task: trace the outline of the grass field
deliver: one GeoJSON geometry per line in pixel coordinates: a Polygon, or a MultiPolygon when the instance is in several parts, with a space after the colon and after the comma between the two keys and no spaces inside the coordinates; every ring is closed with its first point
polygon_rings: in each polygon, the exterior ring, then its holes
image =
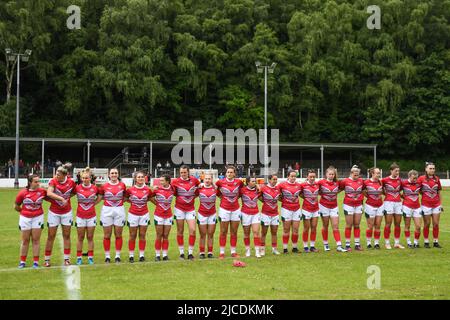
{"type": "MultiPolygon", "coordinates": [[[[99,226],[96,231],[95,242],[95,266],[84,265],[80,267],[80,290],[68,290],[66,274],[67,269],[57,265],[62,263],[62,250],[60,241],[56,240],[52,260],[54,267],[31,270],[31,250],[28,256],[27,269],[17,270],[20,242],[20,234],[18,228],[18,213],[12,209],[16,190],[0,189],[0,299],[66,299],[70,298],[93,299],[249,299],[437,299],[450,299],[450,216],[450,189],[442,192],[444,211],[441,218],[440,242],[444,249],[392,250],[366,250],[362,252],[336,253],[331,231],[329,235],[332,251],[306,254],[273,256],[268,249],[266,256],[258,260],[254,257],[240,259],[248,264],[246,268],[233,268],[232,258],[188,261],[179,261],[175,237],[175,225],[171,232],[169,253],[170,261],[157,263],[152,261],[154,254],[153,244],[155,232],[153,224],[149,227],[146,257],[149,262],[129,264],[127,260],[128,229],[124,228],[124,247],[121,265],[105,265],[102,243],[103,233],[99,226]],[[367,267],[377,265],[381,271],[381,289],[367,289],[367,267]]],[[[241,230],[238,240],[238,253],[245,254],[241,230]]],[[[72,228],[72,261],[74,264],[76,232],[72,228]]],[[[41,265],[46,237],[46,228],[41,239],[41,265]]],[[[365,218],[361,226],[362,243],[365,244],[365,218]]],[[[215,256],[218,256],[218,228],[215,243],[215,256]]],[[[316,247],[322,249],[320,230],[316,247]]],[[[281,249],[281,228],[279,234],[279,249],[281,249]]],[[[114,255],[114,245],[112,240],[112,255],[114,255]]],[[[340,228],[343,230],[343,214],[340,228]]],[[[405,243],[402,231],[402,243],[405,243]]]]}

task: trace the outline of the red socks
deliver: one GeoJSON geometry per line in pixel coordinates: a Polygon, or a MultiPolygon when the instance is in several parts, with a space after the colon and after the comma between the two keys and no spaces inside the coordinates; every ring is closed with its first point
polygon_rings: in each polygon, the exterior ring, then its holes
{"type": "Polygon", "coordinates": [[[257,248],[258,247],[261,245],[260,238],[258,237],[254,237],[254,244],[257,248]]]}
{"type": "Polygon", "coordinates": [[[360,228],[358,227],[354,227],[354,237],[356,238],[360,238],[360,228]]]}
{"type": "Polygon", "coordinates": [[[381,231],[379,230],[375,230],[374,233],[374,238],[378,240],[379,240],[381,235],[381,231]]]}
{"type": "Polygon", "coordinates": [[[297,244],[298,242],[299,235],[298,234],[294,234],[293,232],[292,237],[292,242],[293,244],[297,244]]]}
{"type": "Polygon", "coordinates": [[[410,236],[410,231],[409,230],[405,230],[404,233],[406,238],[409,238],[410,236]]]}
{"type": "Polygon", "coordinates": [[[333,230],[333,235],[336,242],[337,242],[341,241],[340,234],[341,233],[337,230],[333,230]]]}
{"type": "Polygon", "coordinates": [[[219,241],[220,247],[225,247],[226,245],[226,236],[220,235],[219,237],[219,241]]]}
{"type": "Polygon", "coordinates": [[[162,243],[161,240],[156,239],[155,242],[155,249],[158,253],[160,251],[162,247],[162,243]]]}
{"type": "Polygon", "coordinates": [[[250,238],[244,238],[244,244],[246,247],[250,246],[250,238]]]}
{"type": "Polygon", "coordinates": [[[141,251],[145,251],[146,244],[146,240],[139,240],[139,250],[141,251]]]}
{"type": "Polygon", "coordinates": [[[345,228],[345,238],[349,240],[351,237],[351,228],[345,228]]]}
{"type": "Polygon", "coordinates": [[[316,241],[316,231],[311,231],[310,236],[310,240],[312,241],[316,241]]]}
{"type": "Polygon", "coordinates": [[[428,239],[429,237],[429,228],[425,228],[423,229],[424,239],[428,239]]]}
{"type": "Polygon", "coordinates": [[[322,237],[324,241],[328,241],[328,230],[323,229],[321,230],[322,234],[322,237]]]}
{"type": "Polygon", "coordinates": [[[439,226],[435,226],[434,228],[433,226],[433,237],[434,239],[438,239],[439,233],[439,226]]]}
{"type": "Polygon", "coordinates": [[[110,251],[110,247],[111,241],[110,239],[103,239],[103,243],[104,251],[108,252],[110,251]]]}
{"type": "Polygon", "coordinates": [[[128,247],[130,252],[134,252],[135,248],[135,241],[131,240],[129,240],[128,243],[128,247]]]}
{"type": "Polygon", "coordinates": [[[373,233],[373,230],[371,229],[367,229],[366,232],[366,238],[371,238],[373,233]]]}
{"type": "Polygon", "coordinates": [[[237,241],[237,235],[230,235],[230,243],[231,247],[236,247],[237,241]]]}
{"type": "Polygon", "coordinates": [[[395,239],[399,239],[401,234],[401,228],[397,226],[395,226],[394,229],[394,237],[395,239]]]}
{"type": "Polygon", "coordinates": [[[391,234],[390,227],[385,227],[384,230],[384,237],[385,239],[389,239],[390,237],[390,232],[391,234]]]}
{"type": "Polygon", "coordinates": [[[82,255],[82,251],[77,251],[77,257],[80,257],[81,259],[82,255]]]}
{"type": "Polygon", "coordinates": [[[122,237],[118,237],[120,238],[116,238],[115,241],[115,246],[117,251],[121,251],[123,243],[123,241],[122,237]]]}
{"type": "Polygon", "coordinates": [[[192,246],[192,248],[195,244],[196,236],[194,235],[189,235],[189,246],[192,246]]]}
{"type": "Polygon", "coordinates": [[[184,239],[183,235],[177,235],[177,240],[178,246],[184,246],[184,239]]]}
{"type": "Polygon", "coordinates": [[[284,245],[287,245],[289,242],[289,235],[284,235],[283,233],[282,240],[284,245]]]}
{"type": "Polygon", "coordinates": [[[308,242],[308,232],[305,232],[305,230],[302,234],[302,238],[303,242],[308,242]]]}
{"type": "Polygon", "coordinates": [[[162,244],[162,249],[166,251],[167,249],[168,251],[169,245],[169,240],[167,239],[163,239],[162,244]]]}
{"type": "Polygon", "coordinates": [[[420,238],[420,231],[415,231],[414,234],[414,238],[417,240],[421,239],[420,238]]]}

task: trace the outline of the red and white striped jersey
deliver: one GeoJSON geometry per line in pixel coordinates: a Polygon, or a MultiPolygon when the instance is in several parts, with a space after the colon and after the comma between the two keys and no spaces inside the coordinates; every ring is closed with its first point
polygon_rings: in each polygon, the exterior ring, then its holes
{"type": "Polygon", "coordinates": [[[97,198],[98,190],[96,186],[91,184],[89,186],[85,186],[82,184],[76,186],[76,194],[78,203],[77,210],[77,217],[85,219],[90,219],[96,216],[95,203],[97,198]]]}
{"type": "Polygon", "coordinates": [[[337,199],[337,195],[340,191],[339,186],[339,182],[329,181],[327,179],[323,179],[319,181],[318,180],[319,190],[319,194],[321,195],[319,203],[323,206],[330,209],[333,209],[338,207],[337,199]]]}
{"type": "Polygon", "coordinates": [[[175,192],[176,200],[175,204],[175,208],[176,208],[184,212],[189,212],[195,210],[195,198],[197,194],[197,189],[200,183],[198,179],[192,176],[187,179],[179,178],[173,179],[171,184],[175,192]]]}
{"type": "Polygon", "coordinates": [[[300,183],[296,182],[292,183],[288,181],[284,181],[279,185],[279,189],[281,193],[282,208],[292,211],[296,211],[300,209],[300,195],[302,191],[302,187],[300,183]]]}
{"type": "Polygon", "coordinates": [[[354,180],[350,178],[346,178],[340,181],[340,189],[344,190],[345,194],[344,200],[344,204],[355,207],[362,205],[364,197],[363,193],[364,185],[364,180],[361,178],[354,180]]]}
{"type": "Polygon", "coordinates": [[[262,210],[261,210],[263,214],[265,214],[269,216],[274,216],[278,215],[278,203],[281,193],[277,185],[273,187],[269,185],[265,185],[261,190],[262,199],[263,203],[262,210]]]}
{"type": "Polygon", "coordinates": [[[155,196],[156,206],[154,214],[155,215],[162,218],[166,219],[172,217],[172,212],[171,207],[175,192],[172,186],[168,186],[167,188],[160,186],[153,191],[153,195],[155,196]]]}
{"type": "Polygon", "coordinates": [[[67,177],[63,182],[59,182],[56,178],[51,179],[48,185],[54,187],[54,193],[62,197],[67,200],[67,204],[63,206],[61,202],[53,199],[49,199],[51,204],[49,210],[56,214],[65,214],[71,211],[71,205],[70,198],[75,192],[76,184],[71,178],[67,177]]]}
{"type": "Polygon", "coordinates": [[[401,198],[400,194],[401,190],[401,181],[400,177],[394,178],[393,178],[389,176],[382,179],[382,183],[385,191],[385,197],[384,201],[399,202],[401,202],[401,198]]]}
{"type": "Polygon", "coordinates": [[[209,187],[204,186],[198,189],[198,195],[200,202],[198,212],[204,216],[211,216],[215,214],[216,214],[216,191],[215,187],[212,185],[209,187]]]}
{"type": "Polygon", "coordinates": [[[243,186],[243,182],[238,179],[229,180],[226,178],[216,181],[217,191],[217,196],[221,196],[220,207],[226,210],[231,211],[235,211],[239,209],[239,204],[238,199],[240,194],[240,190],[243,186]]]}
{"type": "Polygon", "coordinates": [[[307,181],[303,183],[302,184],[302,192],[304,199],[302,207],[303,210],[310,212],[315,212],[319,210],[319,204],[318,200],[319,192],[319,184],[315,182],[313,184],[307,181]]]}
{"type": "Polygon", "coordinates": [[[421,184],[422,201],[422,205],[431,208],[437,207],[441,205],[441,198],[439,192],[442,188],[439,177],[436,176],[430,177],[423,175],[418,178],[417,182],[421,184]]]}
{"type": "Polygon", "coordinates": [[[39,216],[43,214],[42,204],[45,198],[47,193],[45,189],[39,188],[35,190],[27,189],[23,189],[18,193],[15,202],[18,206],[22,205],[21,210],[19,214],[27,218],[31,218],[39,216]]]}
{"type": "Polygon", "coordinates": [[[131,204],[130,209],[129,207],[129,212],[135,215],[142,216],[148,213],[148,208],[147,203],[152,195],[152,192],[148,186],[144,185],[141,188],[135,185],[126,190],[126,196],[131,204]]]}
{"type": "Polygon", "coordinates": [[[103,195],[104,205],[104,206],[111,207],[116,207],[123,206],[123,202],[124,200],[126,189],[126,185],[122,182],[118,182],[114,184],[110,182],[106,182],[101,188],[100,187],[99,194],[103,195]]]}
{"type": "Polygon", "coordinates": [[[373,207],[378,208],[383,204],[382,196],[383,192],[383,187],[381,183],[381,181],[373,181],[372,179],[368,179],[364,181],[364,185],[366,190],[366,199],[367,197],[366,204],[367,204],[373,207]]]}
{"type": "Polygon", "coordinates": [[[412,182],[408,179],[404,179],[406,180],[402,180],[403,200],[403,205],[411,209],[416,209],[420,208],[419,196],[421,191],[421,185],[420,181],[412,182]]]}
{"type": "Polygon", "coordinates": [[[252,189],[247,186],[245,186],[240,189],[241,203],[242,201],[241,212],[242,212],[246,214],[253,215],[257,214],[259,211],[258,205],[258,201],[260,194],[256,187],[252,189]]]}

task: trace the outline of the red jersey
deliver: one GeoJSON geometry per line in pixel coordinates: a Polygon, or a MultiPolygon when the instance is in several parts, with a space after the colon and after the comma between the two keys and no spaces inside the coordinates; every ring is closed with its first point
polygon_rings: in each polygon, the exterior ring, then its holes
{"type": "Polygon", "coordinates": [[[299,197],[302,191],[302,187],[300,183],[296,182],[292,183],[288,181],[287,181],[280,183],[279,187],[281,194],[282,209],[283,208],[284,208],[291,211],[296,211],[300,209],[300,202],[299,197]]]}
{"type": "Polygon", "coordinates": [[[333,209],[338,207],[337,199],[337,195],[339,191],[339,182],[329,181],[327,179],[323,179],[319,181],[318,180],[319,190],[319,194],[321,195],[319,203],[323,206],[330,209],[333,209]]]}
{"type": "Polygon", "coordinates": [[[435,176],[430,178],[424,175],[418,178],[417,182],[421,184],[422,201],[422,205],[427,206],[425,207],[433,208],[437,207],[441,205],[441,201],[439,192],[442,188],[439,177],[435,176]]]}
{"type": "Polygon", "coordinates": [[[198,189],[198,194],[200,202],[198,212],[204,216],[211,216],[215,214],[216,214],[216,191],[214,186],[209,186],[211,187],[202,186],[204,187],[198,189]]]}
{"type": "Polygon", "coordinates": [[[171,184],[175,191],[176,200],[175,205],[176,208],[184,212],[194,211],[195,209],[194,205],[195,201],[196,193],[198,187],[200,183],[198,179],[190,175],[189,179],[186,180],[180,177],[173,180],[171,184]]]}
{"type": "Polygon", "coordinates": [[[71,211],[71,205],[70,198],[75,192],[76,184],[70,177],[66,177],[65,181],[61,183],[55,178],[51,179],[48,185],[54,187],[54,193],[62,197],[67,200],[66,206],[62,206],[61,202],[56,200],[50,199],[50,211],[56,214],[65,214],[71,211]]]}
{"type": "Polygon", "coordinates": [[[384,201],[401,202],[401,198],[400,194],[401,188],[401,181],[400,177],[395,178],[388,177],[384,178],[383,177],[382,182],[385,192],[385,197],[384,201]]]}
{"type": "Polygon", "coordinates": [[[364,182],[362,178],[357,178],[359,179],[354,180],[350,178],[345,178],[339,182],[340,186],[340,189],[345,191],[344,204],[355,207],[362,205],[364,197],[362,192],[364,187],[364,182]]]}
{"type": "Polygon", "coordinates": [[[173,198],[175,193],[173,187],[168,185],[167,189],[161,186],[159,187],[153,191],[153,195],[155,196],[156,206],[154,213],[157,216],[166,219],[172,217],[172,213],[171,206],[173,198]]]}
{"type": "Polygon", "coordinates": [[[144,185],[141,188],[135,185],[130,188],[126,190],[126,196],[131,204],[129,209],[129,213],[131,213],[135,215],[142,216],[148,213],[148,208],[147,203],[152,195],[152,192],[148,186],[144,185]]]}
{"type": "Polygon", "coordinates": [[[269,216],[274,216],[278,215],[278,201],[281,195],[281,191],[280,191],[278,186],[273,187],[269,185],[265,185],[261,190],[262,200],[263,200],[262,213],[263,213],[269,216]]]}
{"type": "Polygon", "coordinates": [[[242,202],[241,211],[242,212],[246,214],[253,215],[259,213],[258,203],[258,199],[261,193],[257,190],[256,186],[253,190],[247,186],[244,187],[240,189],[240,194],[242,202]]]}
{"type": "Polygon", "coordinates": [[[76,186],[76,194],[78,203],[77,210],[77,217],[85,219],[95,218],[96,214],[95,207],[95,202],[97,198],[98,188],[94,185],[85,186],[82,184],[76,186]]]}
{"type": "Polygon", "coordinates": [[[416,209],[420,208],[419,195],[420,195],[421,187],[421,183],[418,181],[414,182],[414,183],[409,181],[409,179],[404,179],[406,180],[402,180],[403,200],[403,205],[411,209],[416,209]]]}
{"type": "Polygon", "coordinates": [[[239,192],[240,188],[243,186],[243,182],[238,179],[229,180],[226,178],[216,181],[217,191],[217,195],[222,197],[220,203],[220,207],[228,211],[235,211],[239,209],[239,205],[238,198],[240,193],[239,192]]]}
{"type": "Polygon", "coordinates": [[[311,184],[308,181],[301,184],[302,188],[302,191],[304,199],[302,207],[302,209],[307,211],[310,212],[315,212],[319,210],[318,200],[319,190],[320,187],[318,183],[315,182],[311,184]]]}
{"type": "Polygon", "coordinates": [[[364,187],[366,190],[366,199],[367,197],[366,204],[367,204],[373,207],[378,208],[382,206],[383,202],[382,197],[383,191],[383,187],[381,183],[381,181],[373,181],[370,179],[368,179],[364,181],[364,187]]]}
{"type": "Polygon", "coordinates": [[[21,210],[19,214],[27,218],[31,218],[39,216],[43,214],[42,204],[47,194],[46,190],[41,188],[37,188],[36,190],[27,189],[23,189],[18,193],[15,202],[18,206],[22,205],[21,210]]]}
{"type": "Polygon", "coordinates": [[[104,202],[104,206],[111,207],[118,207],[123,206],[124,198],[126,190],[126,185],[122,182],[118,182],[115,184],[110,183],[112,182],[107,182],[100,188],[99,193],[99,194],[103,195],[104,202]]]}

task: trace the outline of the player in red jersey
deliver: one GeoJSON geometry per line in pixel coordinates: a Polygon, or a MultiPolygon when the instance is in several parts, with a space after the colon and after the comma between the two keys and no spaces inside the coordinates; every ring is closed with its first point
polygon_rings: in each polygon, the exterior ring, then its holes
{"type": "Polygon", "coordinates": [[[189,239],[188,260],[194,260],[193,252],[196,238],[196,227],[195,223],[196,215],[194,204],[195,204],[195,198],[197,194],[197,189],[200,183],[198,179],[193,176],[189,176],[189,167],[183,164],[180,168],[180,178],[174,179],[172,182],[172,186],[174,187],[176,199],[174,211],[177,227],[177,239],[180,255],[180,259],[184,259],[184,222],[188,223],[189,233],[189,239]]]}
{"type": "Polygon", "coordinates": [[[225,248],[228,229],[230,224],[230,248],[232,258],[240,256],[236,253],[237,233],[239,227],[241,216],[238,199],[239,198],[240,188],[243,187],[243,182],[239,179],[235,178],[236,170],[234,166],[228,166],[226,173],[226,178],[216,181],[217,191],[217,195],[220,199],[219,217],[220,225],[220,234],[219,239],[220,251],[219,258],[223,259],[225,255],[225,248]]]}
{"type": "MultiPolygon", "coordinates": [[[[42,207],[42,203],[46,198],[47,194],[45,189],[39,187],[39,175],[28,175],[28,182],[27,187],[19,192],[15,200],[15,210],[20,213],[19,226],[21,233],[22,243],[21,241],[19,269],[25,268],[30,241],[32,242],[33,262],[33,268],[39,268],[40,239],[42,230],[44,226],[44,213],[42,207]]],[[[55,200],[64,201],[64,198],[58,196],[55,200]]]]}
{"type": "Polygon", "coordinates": [[[246,185],[240,189],[240,195],[242,204],[241,207],[241,216],[242,224],[244,232],[244,242],[246,250],[246,257],[250,257],[251,253],[250,246],[250,232],[252,229],[254,239],[255,255],[257,258],[261,258],[260,251],[261,240],[260,235],[260,215],[258,205],[258,201],[260,194],[256,179],[255,177],[246,177],[246,185]]]}
{"type": "Polygon", "coordinates": [[[265,240],[269,227],[270,227],[272,239],[272,253],[275,255],[279,255],[277,248],[277,234],[279,222],[278,205],[278,201],[280,200],[281,192],[277,184],[278,176],[271,174],[268,178],[268,184],[261,188],[260,200],[263,202],[261,213],[261,223],[262,227],[261,240],[261,246],[260,253],[263,257],[265,254],[265,240]]]}
{"type": "Polygon", "coordinates": [[[346,250],[351,251],[350,240],[351,242],[351,232],[353,226],[354,232],[355,250],[360,251],[362,250],[360,243],[360,224],[362,212],[364,182],[362,178],[360,178],[360,170],[358,166],[353,166],[350,173],[350,177],[340,181],[340,189],[344,190],[345,194],[343,207],[346,221],[345,235],[346,241],[346,250]]]}
{"type": "Polygon", "coordinates": [[[404,246],[400,244],[401,226],[402,215],[401,190],[400,168],[395,162],[390,167],[390,176],[382,179],[385,196],[384,202],[385,222],[384,236],[385,240],[385,248],[389,250],[391,249],[390,241],[391,225],[394,219],[394,248],[404,249],[404,246]]]}
{"type": "Polygon", "coordinates": [[[323,226],[322,231],[323,242],[325,251],[329,251],[328,236],[328,230],[329,220],[331,219],[333,234],[337,247],[337,252],[346,252],[347,250],[343,249],[342,246],[339,228],[339,210],[337,200],[337,195],[340,191],[337,175],[337,170],[331,166],[326,171],[326,178],[318,181],[320,198],[319,205],[319,211],[322,221],[323,226]]]}
{"type": "Polygon", "coordinates": [[[383,202],[382,198],[383,192],[383,187],[380,179],[381,177],[381,170],[378,168],[371,168],[369,171],[371,178],[364,181],[364,190],[363,192],[366,198],[364,210],[367,221],[366,240],[368,249],[372,249],[372,236],[374,233],[374,249],[380,249],[379,242],[380,237],[381,233],[380,228],[384,213],[383,208],[383,202]]]}
{"type": "Polygon", "coordinates": [[[145,259],[146,235],[150,219],[147,203],[152,195],[152,192],[149,187],[145,185],[145,174],[140,171],[134,174],[134,185],[126,190],[125,201],[129,202],[131,205],[128,212],[127,224],[129,228],[129,240],[128,244],[129,252],[129,262],[134,263],[134,254],[137,235],[139,230],[139,261],[144,263],[145,259]]]}
{"type": "Polygon", "coordinates": [[[305,253],[318,251],[315,247],[316,235],[317,231],[317,226],[319,214],[319,202],[318,204],[319,186],[315,181],[316,175],[314,170],[309,170],[306,182],[301,184],[302,188],[302,192],[301,197],[304,199],[302,207],[302,215],[304,228],[303,235],[303,244],[305,253]],[[308,247],[308,238],[310,238],[310,247],[308,247]]]}
{"type": "Polygon", "coordinates": [[[281,196],[282,205],[281,208],[281,217],[283,225],[283,234],[282,238],[283,242],[283,253],[288,254],[288,244],[292,227],[292,253],[298,253],[298,246],[299,228],[301,217],[300,202],[299,198],[302,190],[301,184],[296,181],[297,172],[293,170],[289,170],[287,180],[279,185],[281,196]]]}
{"type": "Polygon", "coordinates": [[[430,248],[428,236],[429,236],[429,229],[432,217],[433,227],[433,247],[437,248],[441,248],[438,240],[439,232],[440,213],[442,212],[440,192],[442,188],[439,178],[435,174],[435,165],[427,161],[425,169],[425,175],[419,177],[418,181],[421,185],[422,203],[422,208],[421,206],[424,222],[424,248],[430,248]]]}
{"type": "Polygon", "coordinates": [[[44,266],[49,267],[50,265],[51,254],[58,226],[61,225],[62,229],[64,252],[64,265],[70,265],[70,234],[73,218],[70,198],[75,195],[75,190],[76,184],[68,175],[68,170],[70,166],[66,164],[57,168],[56,177],[50,180],[47,194],[50,199],[51,204],[49,210],[47,219],[48,229],[48,236],[45,251],[45,262],[44,266]],[[62,197],[65,201],[54,200],[56,196],[62,197]]]}
{"type": "Polygon", "coordinates": [[[217,220],[216,219],[216,190],[213,184],[212,175],[210,174],[205,174],[203,179],[204,183],[198,190],[199,201],[198,216],[198,220],[197,220],[200,236],[199,247],[200,255],[200,259],[205,259],[205,250],[206,238],[208,235],[208,258],[213,258],[213,243],[217,220]]]}
{"type": "Polygon", "coordinates": [[[91,184],[91,172],[89,168],[84,168],[80,174],[81,184],[77,185],[75,189],[78,203],[76,217],[76,223],[78,239],[77,244],[77,265],[82,265],[82,252],[84,239],[87,238],[88,244],[88,264],[94,264],[93,256],[94,252],[94,233],[96,225],[96,216],[95,205],[102,200],[97,197],[98,193],[98,189],[95,185],[91,184]]]}
{"type": "Polygon", "coordinates": [[[105,263],[110,263],[110,255],[111,237],[114,226],[115,244],[116,253],[115,256],[115,263],[121,263],[121,251],[123,243],[122,232],[123,234],[123,228],[125,224],[125,218],[124,199],[126,191],[126,185],[120,181],[118,170],[112,167],[109,171],[109,181],[102,186],[99,191],[99,197],[105,201],[101,210],[100,222],[103,227],[104,234],[103,245],[105,253],[105,263]]]}
{"type": "Polygon", "coordinates": [[[415,169],[408,172],[408,179],[402,181],[402,188],[403,192],[402,196],[403,200],[403,204],[402,208],[404,219],[405,224],[405,228],[404,233],[407,240],[407,244],[409,248],[419,248],[419,241],[421,230],[421,225],[422,211],[420,207],[419,199],[421,188],[421,184],[417,181],[418,173],[415,169]],[[414,238],[414,246],[411,242],[410,237],[410,231],[411,217],[413,218],[415,227],[414,238]]]}
{"type": "Polygon", "coordinates": [[[175,193],[173,187],[170,183],[172,178],[168,175],[164,175],[159,178],[161,186],[154,189],[150,201],[155,204],[154,221],[156,233],[155,244],[155,250],[156,254],[155,261],[161,261],[161,249],[163,256],[162,261],[169,260],[168,256],[169,240],[169,235],[173,222],[173,217],[171,207],[172,201],[175,193]]]}

